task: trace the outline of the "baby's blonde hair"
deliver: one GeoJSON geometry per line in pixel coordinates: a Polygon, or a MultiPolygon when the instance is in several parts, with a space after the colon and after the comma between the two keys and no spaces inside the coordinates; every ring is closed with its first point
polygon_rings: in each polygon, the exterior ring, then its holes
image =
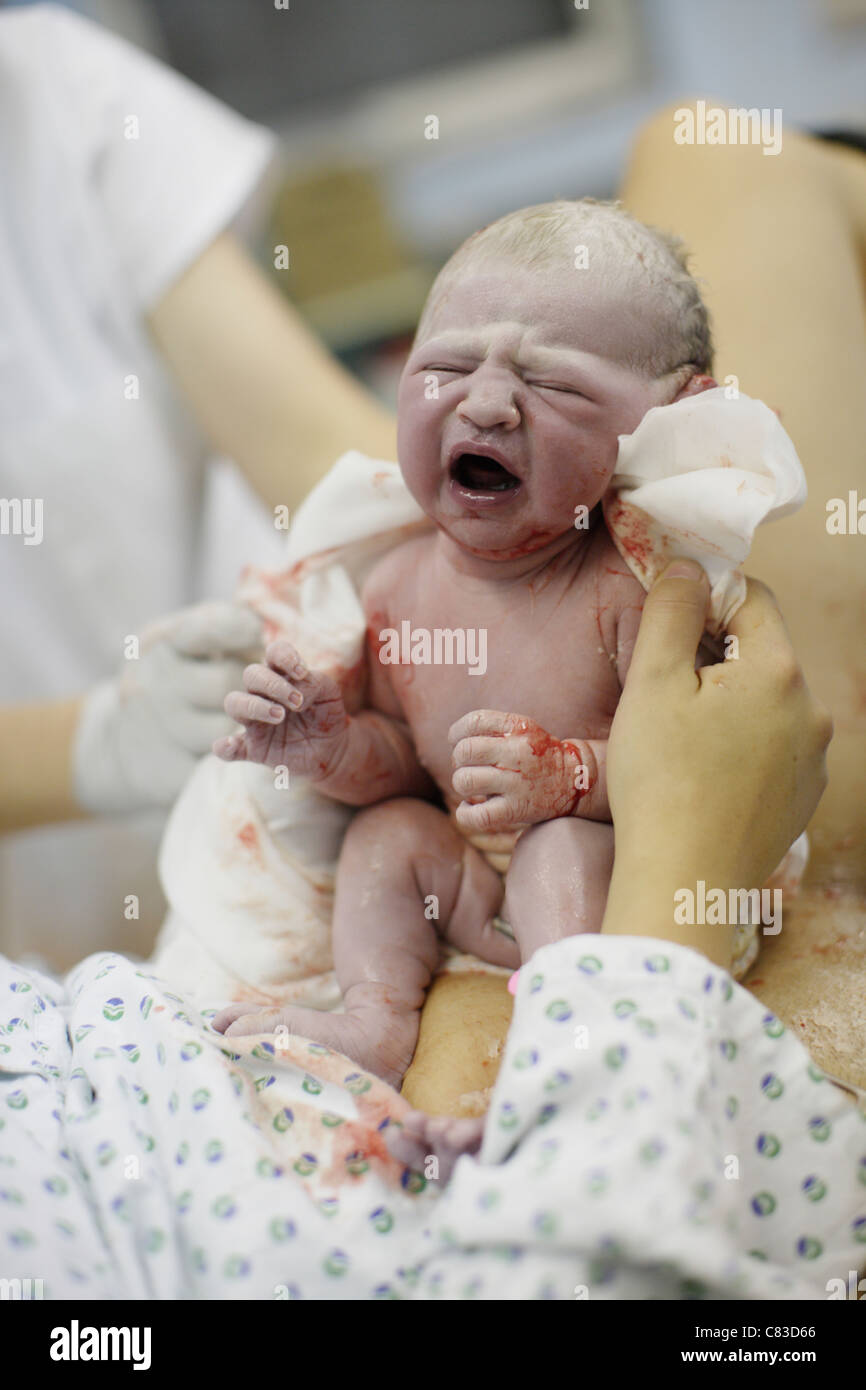
{"type": "Polygon", "coordinates": [[[622,359],[627,367],[656,379],[675,374],[684,381],[694,373],[712,372],[713,349],[709,316],[697,282],[689,271],[687,255],[681,239],[639,222],[615,202],[588,198],[559,200],[518,209],[473,233],[448,260],[431,287],[416,333],[416,342],[422,339],[437,307],[446,299],[451,286],[468,272],[504,258],[532,270],[560,266],[574,275],[577,247],[586,244],[590,273],[606,289],[634,292],[629,304],[637,338],[646,336],[646,310],[658,315],[658,327],[643,348],[627,348],[622,359]]]}

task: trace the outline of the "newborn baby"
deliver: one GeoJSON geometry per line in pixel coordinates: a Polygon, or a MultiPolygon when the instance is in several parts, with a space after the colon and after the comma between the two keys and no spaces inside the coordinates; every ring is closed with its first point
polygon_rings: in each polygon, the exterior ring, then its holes
{"type": "Polygon", "coordinates": [[[349,824],[338,867],[333,925],[334,962],[346,1009],[341,1015],[292,1006],[262,1013],[257,1005],[233,1005],[214,1021],[231,1034],[268,1032],[280,1024],[349,1056],[398,1087],[413,1057],[424,995],[440,959],[440,938],[491,963],[515,968],[544,943],[601,927],[615,845],[606,793],[606,744],[638,628],[644,594],[607,535],[600,505],[616,464],[619,435],[632,433],[648,409],[713,386],[708,317],[678,245],[611,205],[586,201],[550,203],[514,212],[467,239],[434,282],[401,380],[398,403],[398,457],[406,485],[437,529],[393,549],[373,568],[361,593],[368,626],[366,700],[361,712],[348,714],[339,685],[328,673],[308,670],[289,641],[275,640],[225,707],[245,731],[214,746],[223,759],[253,759],[312,780],[318,792],[362,809],[349,824]],[[394,632],[428,655],[428,661],[394,661],[394,632]],[[477,659],[459,664],[458,633],[477,659]]]}

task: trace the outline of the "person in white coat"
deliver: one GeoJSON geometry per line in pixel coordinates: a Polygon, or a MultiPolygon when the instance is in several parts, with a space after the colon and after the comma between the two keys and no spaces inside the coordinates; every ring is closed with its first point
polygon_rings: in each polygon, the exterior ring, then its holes
{"type": "Polygon", "coordinates": [[[216,452],[234,460],[267,507],[294,506],[336,457],[350,445],[387,456],[395,453],[391,417],[326,352],[242,249],[233,225],[272,161],[274,138],[128,42],[55,5],[37,5],[0,14],[0,561],[2,670],[0,674],[0,828],[13,829],[96,811],[114,822],[49,828],[5,838],[1,856],[0,942],[9,955],[34,950],[60,966],[95,948],[145,949],[162,910],[152,868],[159,825],[141,825],[133,812],[169,806],[189,768],[223,723],[222,699],[259,634],[247,615],[224,603],[166,622],[145,637],[149,623],[196,599],[207,469],[216,452]]]}

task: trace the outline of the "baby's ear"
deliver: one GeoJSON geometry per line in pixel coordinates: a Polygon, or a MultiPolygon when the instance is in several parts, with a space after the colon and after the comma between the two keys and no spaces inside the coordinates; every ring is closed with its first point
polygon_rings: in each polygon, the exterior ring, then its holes
{"type": "Polygon", "coordinates": [[[688,380],[679,390],[670,403],[674,403],[686,397],[695,395],[718,386],[717,382],[711,375],[695,373],[688,380]]]}

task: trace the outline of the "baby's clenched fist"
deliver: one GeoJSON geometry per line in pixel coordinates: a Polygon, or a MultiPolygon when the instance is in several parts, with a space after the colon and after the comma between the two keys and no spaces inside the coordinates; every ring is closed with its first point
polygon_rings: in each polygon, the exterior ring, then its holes
{"type": "Polygon", "coordinates": [[[499,711],[475,709],[456,722],[448,732],[452,742],[453,790],[464,798],[456,812],[457,823],[466,831],[506,831],[571,814],[590,785],[577,743],[554,738],[530,718],[499,711]]]}

